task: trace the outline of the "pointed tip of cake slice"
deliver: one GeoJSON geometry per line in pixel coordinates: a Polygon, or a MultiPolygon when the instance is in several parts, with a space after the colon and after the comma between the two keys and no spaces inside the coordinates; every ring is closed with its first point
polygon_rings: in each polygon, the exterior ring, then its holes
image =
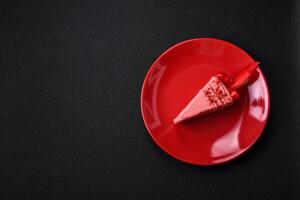
{"type": "Polygon", "coordinates": [[[173,121],[175,125],[176,124],[177,124],[188,120],[202,115],[208,112],[214,108],[212,107],[204,96],[204,95],[201,90],[195,96],[186,106],[178,115],[173,121]]]}
{"type": "Polygon", "coordinates": [[[174,117],[173,123],[176,124],[180,123],[180,122],[184,121],[180,115],[180,113],[175,119],[174,117]]]}

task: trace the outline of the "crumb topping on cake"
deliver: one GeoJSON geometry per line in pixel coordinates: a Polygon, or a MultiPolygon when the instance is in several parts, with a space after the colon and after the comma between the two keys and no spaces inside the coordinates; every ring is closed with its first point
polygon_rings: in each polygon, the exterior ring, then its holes
{"type": "Polygon", "coordinates": [[[212,106],[215,108],[226,104],[232,102],[232,99],[225,85],[216,77],[212,77],[210,81],[203,87],[202,92],[204,95],[208,100],[211,106],[212,106]]]}

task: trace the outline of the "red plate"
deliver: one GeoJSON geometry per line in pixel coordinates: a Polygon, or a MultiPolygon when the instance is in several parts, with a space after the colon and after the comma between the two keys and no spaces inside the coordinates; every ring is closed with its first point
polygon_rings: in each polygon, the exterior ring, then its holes
{"type": "Polygon", "coordinates": [[[213,165],[222,163],[236,158],[252,146],[261,134],[267,122],[270,106],[270,99],[266,80],[260,68],[259,71],[259,77],[242,93],[240,101],[228,108],[199,118],[184,124],[174,125],[173,120],[204,84],[208,81],[210,77],[222,71],[226,72],[229,76],[233,77],[249,63],[254,61],[247,53],[238,47],[228,42],[217,39],[209,38],[200,38],[184,41],[172,47],[165,52],[154,62],[146,76],[143,85],[141,95],[141,109],[144,122],[148,131],[153,139],[165,152],[179,160],[196,165],[213,165]]]}

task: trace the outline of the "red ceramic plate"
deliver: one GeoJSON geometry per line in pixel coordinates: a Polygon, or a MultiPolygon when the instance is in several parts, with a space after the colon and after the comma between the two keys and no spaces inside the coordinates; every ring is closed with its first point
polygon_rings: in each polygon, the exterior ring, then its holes
{"type": "Polygon", "coordinates": [[[260,68],[259,73],[258,78],[246,88],[241,95],[242,98],[232,106],[221,111],[216,112],[182,124],[174,125],[173,120],[204,84],[208,81],[211,76],[223,71],[233,77],[248,64],[254,60],[244,51],[238,47],[228,42],[222,40],[210,38],[201,38],[184,41],[172,47],[165,52],[154,62],[146,76],[143,85],[141,95],[141,109],[144,122],[148,131],[153,139],[165,152],[179,160],[189,163],[199,165],[213,165],[222,163],[236,158],[252,146],[261,134],[266,124],[270,107],[270,99],[266,80],[260,68]]]}

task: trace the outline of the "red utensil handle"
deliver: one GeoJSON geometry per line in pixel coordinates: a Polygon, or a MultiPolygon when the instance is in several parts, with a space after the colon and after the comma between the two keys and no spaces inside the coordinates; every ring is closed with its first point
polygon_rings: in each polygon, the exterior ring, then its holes
{"type": "Polygon", "coordinates": [[[257,70],[258,66],[260,62],[256,62],[256,61],[251,63],[244,69],[235,77],[230,85],[231,89],[235,90],[242,87],[243,86],[248,83],[248,82],[250,78],[257,70]]]}

